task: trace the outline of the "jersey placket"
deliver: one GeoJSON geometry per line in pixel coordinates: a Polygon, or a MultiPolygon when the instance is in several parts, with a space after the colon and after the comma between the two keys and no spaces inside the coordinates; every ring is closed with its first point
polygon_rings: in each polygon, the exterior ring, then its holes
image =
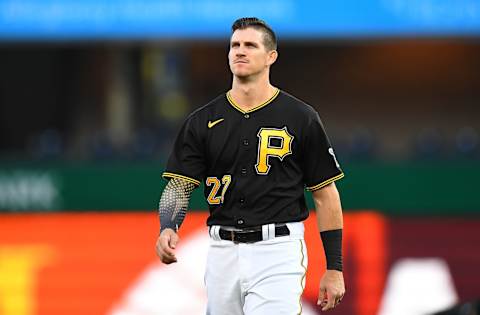
{"type": "MultiPolygon", "coordinates": [[[[240,141],[239,145],[240,149],[240,161],[243,161],[239,165],[236,171],[237,179],[240,185],[247,180],[247,178],[251,178],[252,166],[250,162],[250,153],[252,149],[254,142],[249,133],[249,129],[251,132],[252,113],[244,112],[246,113],[239,113],[243,116],[239,127],[241,131],[240,141]]],[[[235,220],[238,227],[242,227],[245,223],[242,213],[247,209],[244,208],[248,207],[248,195],[243,189],[239,193],[238,202],[240,210],[241,208],[240,214],[234,214],[235,220]]]]}

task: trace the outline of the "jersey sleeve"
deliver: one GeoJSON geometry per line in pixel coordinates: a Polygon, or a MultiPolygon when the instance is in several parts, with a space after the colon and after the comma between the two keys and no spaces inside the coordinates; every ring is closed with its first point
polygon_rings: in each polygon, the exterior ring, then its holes
{"type": "Polygon", "coordinates": [[[333,149],[320,119],[319,115],[315,111],[315,115],[310,120],[305,130],[303,152],[303,165],[304,183],[307,191],[315,191],[345,176],[337,160],[333,149]]]}
{"type": "Polygon", "coordinates": [[[191,116],[185,121],[176,138],[171,152],[169,157],[165,171],[162,175],[165,178],[180,178],[199,186],[204,177],[205,172],[204,149],[198,133],[198,129],[195,125],[194,120],[191,116]]]}

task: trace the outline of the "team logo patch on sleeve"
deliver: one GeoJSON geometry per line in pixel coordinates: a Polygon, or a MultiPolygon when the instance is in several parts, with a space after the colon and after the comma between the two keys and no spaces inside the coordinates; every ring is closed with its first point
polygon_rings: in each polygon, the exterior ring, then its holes
{"type": "Polygon", "coordinates": [[[330,147],[328,150],[328,154],[329,152],[330,156],[331,154],[335,162],[337,168],[340,168],[340,166],[338,162],[335,154],[333,148],[330,147]]]}

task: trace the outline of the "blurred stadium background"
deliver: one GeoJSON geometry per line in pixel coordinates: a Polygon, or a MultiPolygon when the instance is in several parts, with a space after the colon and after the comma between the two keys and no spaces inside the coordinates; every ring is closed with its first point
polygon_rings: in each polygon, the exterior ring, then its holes
{"type": "MultiPolygon", "coordinates": [[[[480,289],[480,0],[371,0],[311,1],[277,0],[232,2],[224,0],[173,1],[1,0],[0,9],[0,315],[106,314],[111,315],[188,315],[204,313],[203,269],[207,240],[205,230],[206,205],[202,198],[202,188],[196,190],[190,205],[192,209],[182,229],[179,264],[163,267],[155,256],[154,245],[158,230],[156,207],[165,182],[160,178],[175,132],[188,113],[229,89],[231,78],[227,63],[229,29],[232,21],[241,16],[257,16],[266,20],[278,32],[280,57],[272,70],[272,83],[315,106],[324,121],[347,177],[338,183],[345,212],[345,275],[348,293],[340,306],[330,314],[370,315],[479,314],[480,289]]],[[[308,221],[309,272],[303,301],[305,314],[319,314],[315,304],[323,253],[312,215],[308,221]]]]}

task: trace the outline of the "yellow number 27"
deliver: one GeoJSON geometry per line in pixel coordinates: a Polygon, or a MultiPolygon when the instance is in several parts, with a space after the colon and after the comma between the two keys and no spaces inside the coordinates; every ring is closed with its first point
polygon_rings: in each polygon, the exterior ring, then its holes
{"type": "Polygon", "coordinates": [[[206,185],[209,186],[213,186],[211,190],[207,199],[207,202],[212,205],[216,205],[221,204],[224,202],[224,197],[229,185],[231,181],[231,175],[224,175],[221,180],[221,181],[216,177],[207,177],[206,181],[206,185]],[[217,194],[222,184],[223,184],[223,186],[220,197],[219,195],[218,197],[217,194]]]}

